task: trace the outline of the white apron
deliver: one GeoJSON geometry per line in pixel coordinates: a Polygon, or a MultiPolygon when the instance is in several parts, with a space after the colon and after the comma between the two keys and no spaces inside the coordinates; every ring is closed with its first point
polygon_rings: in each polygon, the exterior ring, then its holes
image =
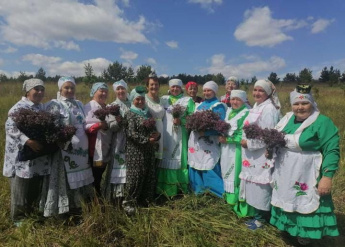
{"type": "MultiPolygon", "coordinates": [[[[235,177],[235,166],[236,148],[236,144],[222,143],[221,146],[221,156],[220,161],[222,174],[224,185],[224,190],[229,193],[234,193],[235,185],[234,187],[235,177]]],[[[233,118],[230,120],[228,120],[229,116],[231,112],[231,108],[229,108],[226,114],[225,121],[230,124],[231,127],[228,132],[228,136],[232,136],[235,130],[239,129],[238,128],[237,124],[238,120],[242,118],[248,111],[249,110],[245,108],[240,112],[233,118]]]]}
{"type": "Polygon", "coordinates": [[[89,184],[93,182],[93,177],[91,168],[88,161],[88,139],[84,129],[85,117],[83,110],[83,106],[76,100],[77,105],[76,107],[73,103],[72,107],[68,106],[65,101],[59,101],[65,110],[65,112],[69,112],[69,124],[71,124],[78,129],[72,139],[71,142],[73,149],[69,151],[61,150],[62,158],[64,163],[68,181],[70,189],[75,189],[89,184]]]}
{"type": "MultiPolygon", "coordinates": [[[[182,133],[181,126],[175,126],[173,123],[173,117],[170,112],[173,105],[169,105],[169,96],[162,96],[161,101],[163,107],[167,110],[163,119],[163,157],[162,161],[159,165],[159,167],[167,169],[180,169],[181,167],[182,140],[182,133]]],[[[189,97],[182,97],[176,101],[174,105],[179,104],[187,108],[188,102],[191,98],[189,97]]]]}
{"type": "MultiPolygon", "coordinates": [[[[297,212],[303,214],[312,213],[318,209],[320,197],[317,191],[317,179],[319,175],[322,162],[322,156],[320,152],[316,151],[302,151],[299,145],[299,139],[302,131],[313,123],[317,118],[320,112],[314,112],[309,118],[304,121],[294,134],[288,134],[284,137],[287,141],[287,148],[281,149],[277,158],[275,169],[272,176],[273,178],[273,191],[271,204],[276,207],[280,208],[286,212],[297,212]]],[[[281,131],[286,125],[294,113],[290,112],[279,122],[276,128],[281,131]]]]}
{"type": "MultiPolygon", "coordinates": [[[[188,164],[193,168],[197,170],[212,170],[218,162],[220,158],[220,148],[218,138],[218,136],[200,137],[199,132],[192,131],[189,138],[188,143],[188,164]]],[[[217,102],[208,109],[209,110],[223,103],[221,102],[217,102]]]]}

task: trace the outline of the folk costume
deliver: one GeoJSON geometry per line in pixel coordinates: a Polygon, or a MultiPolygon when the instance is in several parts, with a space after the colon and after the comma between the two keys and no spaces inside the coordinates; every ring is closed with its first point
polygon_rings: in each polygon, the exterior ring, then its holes
{"type": "Polygon", "coordinates": [[[331,119],[325,116],[320,114],[312,97],[309,93],[299,93],[295,91],[290,94],[291,104],[300,101],[308,101],[312,104],[314,109],[309,117],[303,121],[297,121],[295,116],[291,111],[284,117],[275,128],[286,133],[287,147],[279,151],[273,175],[272,214],[270,223],[275,226],[280,230],[287,231],[290,235],[310,239],[320,239],[324,236],[337,236],[339,235],[331,194],[320,196],[317,189],[320,180],[323,176],[332,178],[335,172],[338,168],[339,156],[339,139],[338,130],[334,125],[331,119]]]}
{"type": "MultiPolygon", "coordinates": [[[[189,174],[191,189],[197,194],[205,192],[207,190],[219,197],[222,197],[224,192],[224,187],[221,172],[221,168],[219,163],[220,157],[220,146],[218,140],[218,133],[214,130],[207,130],[202,137],[198,132],[192,131],[189,138],[188,145],[188,154],[189,174]]],[[[204,100],[201,104],[196,107],[196,111],[211,110],[219,115],[222,120],[224,120],[226,111],[226,106],[217,99],[217,97],[212,97],[214,98],[204,100]]],[[[203,88],[209,88],[216,94],[218,90],[217,83],[210,81],[204,84],[203,88]]]]}
{"type": "MultiPolygon", "coordinates": [[[[188,193],[188,184],[187,151],[188,133],[185,127],[186,120],[186,116],[191,114],[194,110],[195,104],[191,97],[183,97],[183,93],[177,96],[169,95],[161,96],[161,103],[166,111],[163,120],[163,157],[162,161],[159,165],[158,172],[157,194],[163,194],[170,197],[176,195],[181,192],[184,193],[188,193]],[[185,108],[185,112],[180,119],[181,121],[181,125],[174,125],[172,111],[174,105],[180,105],[185,108]]],[[[182,88],[182,81],[178,79],[173,79],[169,81],[169,87],[176,85],[182,88]]]]}
{"type": "MultiPolygon", "coordinates": [[[[82,200],[90,200],[93,196],[93,191],[92,184],[94,180],[90,164],[89,163],[88,140],[85,130],[85,116],[83,104],[79,101],[73,98],[62,97],[58,91],[58,96],[56,100],[53,100],[47,103],[46,110],[52,113],[60,114],[60,121],[66,125],[73,125],[77,130],[71,141],[70,145],[54,153],[51,158],[51,174],[45,180],[43,186],[43,194],[41,202],[41,210],[43,210],[45,216],[51,216],[68,212],[73,213],[80,213],[82,200]]],[[[58,82],[59,89],[61,89],[64,83],[71,82],[75,85],[75,80],[71,77],[61,77],[58,82]]]]}
{"type": "MultiPolygon", "coordinates": [[[[245,118],[249,115],[249,111],[245,104],[237,109],[229,108],[226,113],[225,121],[231,125],[227,136],[225,144],[221,143],[221,156],[220,161],[225,193],[224,196],[227,202],[236,214],[240,217],[253,216],[254,210],[251,206],[246,203],[244,199],[239,196],[240,185],[241,181],[239,175],[242,169],[242,152],[241,143],[243,130],[242,130],[245,118]]],[[[247,97],[245,92],[241,90],[233,90],[230,98],[236,97],[240,98],[244,102],[246,101],[247,97]]]]}
{"type": "MultiPolygon", "coordinates": [[[[40,199],[42,187],[42,182],[44,177],[50,174],[49,156],[45,155],[32,160],[22,161],[18,161],[18,154],[20,150],[22,150],[25,144],[29,139],[26,135],[19,130],[10,115],[18,110],[22,108],[28,108],[35,111],[44,110],[44,105],[40,103],[36,104],[31,101],[26,97],[22,97],[8,112],[8,118],[5,124],[6,138],[3,172],[3,176],[11,178],[11,217],[14,222],[19,225],[21,220],[25,218],[27,213],[29,213],[40,199]]],[[[23,87],[23,92],[28,92],[36,86],[40,86],[44,87],[43,81],[36,79],[29,79],[24,82],[23,87]]]]}

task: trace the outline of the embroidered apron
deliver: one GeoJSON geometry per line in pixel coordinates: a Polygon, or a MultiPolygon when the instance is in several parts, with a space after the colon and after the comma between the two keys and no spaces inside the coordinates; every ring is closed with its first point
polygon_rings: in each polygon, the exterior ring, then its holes
{"type": "MultiPolygon", "coordinates": [[[[192,131],[189,138],[188,143],[188,164],[193,168],[197,170],[212,170],[218,162],[220,158],[220,148],[218,138],[218,136],[211,136],[203,137],[205,136],[200,136],[198,132],[192,131]]],[[[224,103],[218,102],[213,105],[207,110],[211,110],[215,107],[224,103]]]]}
{"type": "MultiPolygon", "coordinates": [[[[220,160],[222,175],[224,183],[224,190],[229,193],[234,193],[235,185],[234,187],[235,179],[235,166],[236,148],[236,144],[222,143],[221,146],[221,155],[220,160]]],[[[235,117],[229,120],[228,119],[231,112],[231,110],[228,110],[226,116],[225,121],[229,123],[231,127],[228,132],[228,136],[232,136],[234,132],[238,128],[237,124],[238,120],[242,118],[247,112],[248,111],[247,109],[243,109],[242,111],[238,113],[235,117]]]]}
{"type": "Polygon", "coordinates": [[[77,128],[76,134],[72,138],[71,142],[73,149],[71,150],[61,150],[62,158],[64,163],[68,181],[70,189],[75,189],[89,184],[93,182],[93,177],[91,168],[88,162],[88,139],[84,129],[85,115],[83,111],[83,107],[76,101],[76,105],[72,103],[70,107],[65,101],[60,101],[66,112],[69,112],[69,124],[71,124],[77,128]]]}
{"type": "MultiPolygon", "coordinates": [[[[317,190],[317,179],[319,175],[322,162],[322,156],[320,152],[316,151],[302,151],[299,145],[299,139],[302,131],[313,123],[317,118],[320,112],[314,112],[309,118],[304,121],[294,134],[288,134],[284,137],[287,141],[287,148],[281,149],[277,158],[277,162],[272,176],[273,178],[273,191],[271,204],[276,207],[280,208],[286,212],[297,212],[303,214],[312,213],[318,209],[320,197],[317,190]]],[[[281,131],[293,115],[291,111],[278,124],[276,128],[281,131]]]]}
{"type": "MultiPolygon", "coordinates": [[[[173,124],[173,117],[171,113],[171,108],[172,110],[173,105],[169,105],[169,96],[163,96],[161,101],[163,106],[166,111],[165,116],[163,120],[163,157],[162,161],[158,167],[169,169],[180,169],[181,167],[182,140],[182,133],[181,126],[177,126],[173,124]]],[[[190,99],[190,97],[183,97],[176,101],[174,105],[179,104],[187,108],[188,102],[190,99]]]]}

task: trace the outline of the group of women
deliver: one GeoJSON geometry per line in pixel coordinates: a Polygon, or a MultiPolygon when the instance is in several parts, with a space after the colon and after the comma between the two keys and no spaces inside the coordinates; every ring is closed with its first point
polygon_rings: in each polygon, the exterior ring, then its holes
{"type": "Polygon", "coordinates": [[[339,140],[338,131],[331,120],[320,113],[307,87],[297,87],[290,95],[292,110],[280,120],[280,105],[274,85],[269,80],[258,80],[253,88],[254,107],[250,107],[245,91],[239,90],[239,83],[235,77],[230,77],[226,83],[226,94],[218,101],[218,85],[211,80],[203,85],[203,99],[197,96],[198,86],[196,82],[188,82],[185,86],[188,96],[184,96],[182,80],[170,79],[168,95],[159,96],[160,85],[157,77],[153,72],[146,81],[146,87],[138,86],[129,92],[126,82],[122,80],[113,83],[116,100],[107,106],[119,105],[119,115],[110,114],[104,119],[95,118],[94,111],[105,108],[109,89],[106,83],[100,82],[93,84],[90,94],[91,101],[85,106],[75,98],[76,83],[72,77],[61,77],[58,82],[58,97],[43,105],[44,83],[38,79],[25,80],[23,87],[25,95],[10,111],[6,125],[6,146],[4,164],[4,175],[11,178],[11,217],[18,225],[38,200],[44,216],[79,212],[82,200],[91,200],[94,191],[110,201],[120,203],[127,214],[133,214],[138,206],[146,206],[153,202],[156,194],[171,197],[191,191],[197,194],[210,193],[225,200],[239,217],[252,217],[245,224],[251,229],[261,228],[265,221],[298,238],[301,243],[307,243],[309,239],[319,239],[325,236],[338,236],[338,232],[331,195],[332,178],[338,167],[339,157],[339,140]],[[35,151],[42,149],[42,144],[25,136],[16,126],[10,114],[21,107],[59,113],[61,123],[74,125],[77,130],[70,143],[55,153],[24,162],[18,161],[17,154],[25,144],[35,151]],[[278,150],[271,159],[267,159],[265,143],[261,140],[247,138],[242,126],[255,124],[262,128],[274,128],[285,133],[286,147],[278,150]],[[210,130],[197,132],[186,129],[186,117],[197,111],[211,110],[231,126],[226,135],[210,130]]]}

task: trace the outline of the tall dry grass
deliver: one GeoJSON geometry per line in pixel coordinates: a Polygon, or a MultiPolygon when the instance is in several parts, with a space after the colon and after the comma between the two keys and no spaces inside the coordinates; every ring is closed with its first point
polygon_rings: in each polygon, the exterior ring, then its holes
{"type": "MultiPolygon", "coordinates": [[[[7,178],[0,176],[0,246],[291,246],[291,242],[280,232],[271,226],[255,231],[248,230],[243,223],[244,219],[238,219],[222,201],[210,195],[197,196],[193,195],[188,195],[172,200],[163,202],[148,208],[141,208],[135,216],[128,217],[116,207],[107,203],[94,202],[90,205],[84,205],[83,221],[78,226],[64,217],[54,217],[43,220],[36,212],[19,228],[15,228],[9,218],[10,210],[10,199],[9,182],[7,178]]],[[[314,243],[314,246],[344,246],[345,220],[345,173],[344,146],[345,134],[344,126],[345,118],[343,89],[315,85],[318,90],[317,103],[322,113],[330,117],[338,127],[341,138],[341,157],[340,168],[333,181],[333,194],[341,237],[334,238],[327,238],[314,243]]],[[[5,137],[4,128],[8,110],[21,98],[21,83],[6,83],[0,85],[0,127],[4,131],[0,131],[0,139],[1,169],[3,162],[5,137]]],[[[277,87],[282,106],[283,114],[290,110],[288,93],[293,89],[293,85],[277,87]]],[[[77,86],[77,98],[86,103],[90,100],[88,87],[82,84],[77,86]]],[[[53,83],[47,83],[45,101],[56,97],[57,86],[53,83]]],[[[249,101],[253,102],[250,92],[252,87],[243,87],[248,93],[249,101]]],[[[167,86],[162,86],[161,91],[163,95],[167,91],[167,86]]],[[[115,97],[110,89],[109,102],[115,97]]],[[[224,93],[224,89],[220,87],[219,96],[224,93]]]]}

